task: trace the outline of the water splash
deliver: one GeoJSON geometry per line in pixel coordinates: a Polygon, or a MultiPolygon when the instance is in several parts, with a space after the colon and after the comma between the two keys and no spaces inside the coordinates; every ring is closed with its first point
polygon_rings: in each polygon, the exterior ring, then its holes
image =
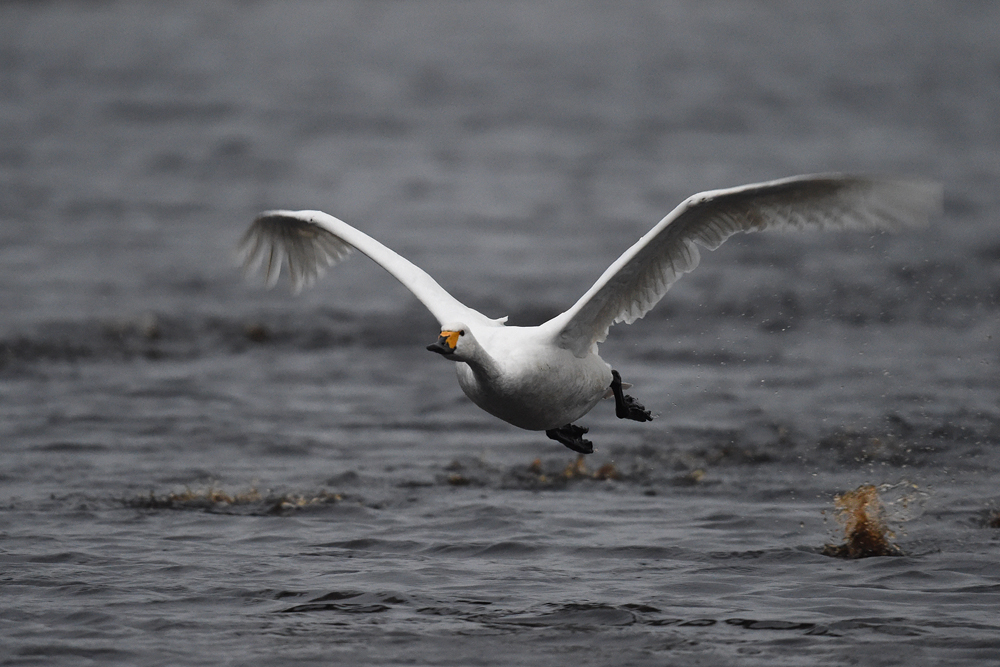
{"type": "Polygon", "coordinates": [[[839,545],[827,544],[821,553],[829,556],[850,559],[884,556],[899,556],[905,554],[892,540],[896,537],[889,522],[899,523],[913,520],[922,514],[924,501],[928,495],[913,484],[906,481],[891,485],[862,485],[851,491],[835,496],[834,501],[837,512],[836,516],[844,531],[844,543],[839,545]]]}

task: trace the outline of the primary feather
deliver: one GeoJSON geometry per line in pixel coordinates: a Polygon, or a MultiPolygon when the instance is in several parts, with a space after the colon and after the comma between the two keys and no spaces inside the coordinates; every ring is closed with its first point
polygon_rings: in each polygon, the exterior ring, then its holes
{"type": "Polygon", "coordinates": [[[290,279],[296,293],[306,286],[310,286],[325,273],[326,269],[350,255],[353,247],[334,233],[310,220],[282,211],[269,211],[258,215],[241,240],[239,252],[248,273],[258,269],[264,264],[265,281],[269,287],[277,283],[283,263],[287,266],[290,279]]]}

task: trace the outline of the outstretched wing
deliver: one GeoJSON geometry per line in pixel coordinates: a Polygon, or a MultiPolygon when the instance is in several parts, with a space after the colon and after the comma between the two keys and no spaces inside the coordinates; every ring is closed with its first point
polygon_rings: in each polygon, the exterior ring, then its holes
{"type": "Polygon", "coordinates": [[[319,211],[293,211],[275,210],[261,213],[250,226],[240,245],[240,252],[244,265],[249,272],[263,267],[268,287],[273,286],[279,277],[282,265],[286,265],[295,292],[313,283],[324,274],[326,269],[349,255],[354,248],[365,254],[396,278],[421,301],[442,325],[452,322],[475,324],[493,321],[458,301],[423,270],[369,236],[338,219],[319,211]]]}
{"type": "Polygon", "coordinates": [[[611,326],[619,322],[631,323],[644,316],[682,275],[695,269],[701,259],[697,245],[714,250],[733,234],[771,229],[834,229],[893,230],[926,224],[930,215],[941,208],[941,188],[934,184],[839,175],[809,175],[700,193],[689,197],[615,261],[573,307],[546,324],[555,330],[558,344],[580,356],[605,339],[611,326]]]}

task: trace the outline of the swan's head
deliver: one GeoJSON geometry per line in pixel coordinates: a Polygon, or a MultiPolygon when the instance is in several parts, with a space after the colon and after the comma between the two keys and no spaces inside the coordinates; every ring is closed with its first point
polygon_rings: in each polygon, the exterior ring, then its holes
{"type": "Polygon", "coordinates": [[[442,327],[438,340],[425,349],[438,353],[453,361],[462,361],[471,357],[475,346],[475,342],[465,325],[458,323],[451,323],[442,327]]]}

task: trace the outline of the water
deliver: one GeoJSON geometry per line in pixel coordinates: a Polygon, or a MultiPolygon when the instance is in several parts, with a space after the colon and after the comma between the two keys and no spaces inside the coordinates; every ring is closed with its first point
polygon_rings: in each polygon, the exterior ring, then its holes
{"type": "Polygon", "coordinates": [[[599,3],[6,3],[0,6],[0,452],[1,664],[629,664],[979,664],[1000,659],[995,481],[1000,462],[998,203],[1000,60],[994,3],[628,3],[611,11],[599,3]],[[583,420],[598,451],[583,462],[542,435],[518,430],[481,413],[462,396],[447,362],[424,351],[437,325],[393,279],[357,256],[299,297],[245,283],[232,263],[233,247],[256,211],[270,207],[321,208],[356,224],[424,267],[465,302],[515,323],[536,323],[570,305],[617,255],[685,196],[700,190],[826,169],[914,175],[944,182],[946,210],[929,230],[903,235],[758,235],[731,239],[636,325],[615,327],[602,352],[659,418],[650,424],[619,422],[605,404],[583,420]],[[822,555],[841,540],[834,497],[865,484],[890,485],[884,501],[901,556],[845,560],[822,555]]]}

